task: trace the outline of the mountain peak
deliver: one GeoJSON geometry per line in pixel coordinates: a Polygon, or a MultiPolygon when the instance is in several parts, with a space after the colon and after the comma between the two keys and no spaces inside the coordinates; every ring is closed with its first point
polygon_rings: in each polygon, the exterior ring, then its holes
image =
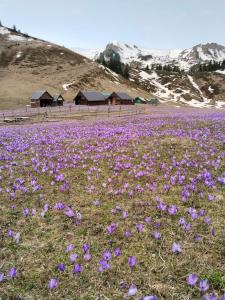
{"type": "Polygon", "coordinates": [[[78,52],[92,59],[97,59],[102,52],[105,58],[105,59],[109,59],[111,55],[115,52],[119,54],[122,62],[127,64],[131,64],[135,63],[142,67],[150,66],[154,64],[158,64],[162,65],[171,64],[178,66],[180,69],[189,70],[193,66],[197,64],[202,63],[208,62],[213,60],[218,62],[225,59],[225,47],[216,43],[211,42],[209,43],[195,45],[195,46],[189,49],[182,50],[178,49],[170,50],[164,50],[148,48],[144,48],[115,40],[110,42],[106,45],[104,49],[96,50],[89,50],[82,53],[78,49],[78,52]]]}

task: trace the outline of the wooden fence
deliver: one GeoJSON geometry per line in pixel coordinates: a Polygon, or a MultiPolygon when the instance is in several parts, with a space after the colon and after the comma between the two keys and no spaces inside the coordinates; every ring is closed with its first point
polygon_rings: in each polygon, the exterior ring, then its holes
{"type": "Polygon", "coordinates": [[[29,122],[52,121],[52,122],[61,120],[66,119],[82,119],[108,117],[108,118],[115,117],[121,117],[123,116],[139,114],[144,112],[144,106],[140,105],[136,105],[128,106],[130,105],[112,106],[86,106],[64,105],[66,106],[35,108],[26,107],[23,109],[12,110],[4,111],[0,112],[0,124],[23,122],[29,122]]]}

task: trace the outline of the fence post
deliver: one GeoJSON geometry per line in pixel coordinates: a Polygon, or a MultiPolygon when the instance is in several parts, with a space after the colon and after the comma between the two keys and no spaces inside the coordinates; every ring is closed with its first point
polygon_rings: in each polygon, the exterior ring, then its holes
{"type": "Polygon", "coordinates": [[[108,106],[108,117],[109,119],[110,110],[110,106],[108,106]]]}

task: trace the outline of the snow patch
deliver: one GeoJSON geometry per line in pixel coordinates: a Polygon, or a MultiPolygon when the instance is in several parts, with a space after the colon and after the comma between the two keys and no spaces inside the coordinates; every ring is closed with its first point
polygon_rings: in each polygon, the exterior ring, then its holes
{"type": "Polygon", "coordinates": [[[203,100],[207,101],[209,100],[205,97],[204,96],[201,90],[194,80],[190,75],[187,75],[188,78],[193,87],[198,91],[200,95],[203,100]]]}
{"type": "Polygon", "coordinates": [[[210,86],[209,85],[208,90],[212,95],[214,93],[214,89],[210,86]]]}
{"type": "Polygon", "coordinates": [[[27,40],[25,37],[17,35],[12,34],[8,36],[8,40],[13,41],[23,42],[27,40]]]}
{"type": "Polygon", "coordinates": [[[10,34],[10,32],[7,28],[3,27],[0,27],[0,34],[5,35],[6,34],[10,34]]]}
{"type": "Polygon", "coordinates": [[[68,89],[68,87],[69,87],[74,83],[69,83],[67,84],[63,84],[62,86],[65,91],[69,90],[68,89]]]}
{"type": "Polygon", "coordinates": [[[23,52],[19,51],[16,56],[17,59],[21,57],[22,53],[23,52]]]}
{"type": "Polygon", "coordinates": [[[217,73],[225,75],[225,70],[216,70],[218,71],[214,71],[217,73]]]}
{"type": "Polygon", "coordinates": [[[156,79],[160,78],[159,77],[156,72],[152,72],[151,74],[146,73],[148,72],[143,71],[142,70],[139,74],[143,80],[156,79]]]}

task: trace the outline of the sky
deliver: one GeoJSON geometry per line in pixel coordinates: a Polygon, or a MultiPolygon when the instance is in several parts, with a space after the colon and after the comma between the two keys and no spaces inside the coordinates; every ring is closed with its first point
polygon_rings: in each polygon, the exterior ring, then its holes
{"type": "Polygon", "coordinates": [[[225,46],[225,0],[109,0],[18,0],[0,0],[0,19],[3,25],[11,27],[15,24],[18,29],[31,35],[40,38],[63,45],[67,47],[78,47],[87,49],[104,47],[108,42],[116,40],[148,48],[169,49],[186,49],[200,43],[216,42],[225,46]]]}

